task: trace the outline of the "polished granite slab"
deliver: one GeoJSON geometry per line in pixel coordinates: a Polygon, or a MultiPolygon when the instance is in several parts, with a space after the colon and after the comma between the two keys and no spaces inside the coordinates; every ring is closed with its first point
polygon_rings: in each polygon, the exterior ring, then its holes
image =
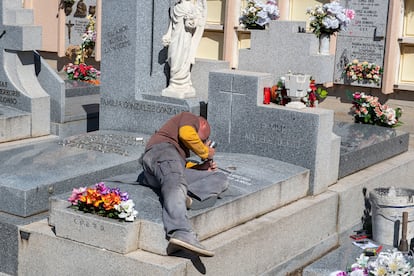
{"type": "Polygon", "coordinates": [[[409,137],[409,133],[399,131],[398,129],[362,124],[339,122],[335,122],[332,132],[341,137],[339,173],[339,178],[342,178],[353,173],[385,160],[408,150],[409,137]]]}

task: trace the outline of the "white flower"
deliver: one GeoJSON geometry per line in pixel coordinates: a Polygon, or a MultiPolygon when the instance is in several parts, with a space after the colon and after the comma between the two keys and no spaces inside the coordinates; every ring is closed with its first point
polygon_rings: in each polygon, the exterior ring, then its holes
{"type": "Polygon", "coordinates": [[[125,220],[126,221],[134,221],[134,220],[138,214],[138,210],[137,212],[134,208],[135,204],[134,204],[133,200],[130,199],[126,201],[122,201],[120,204],[116,205],[115,204],[115,209],[121,213],[117,216],[120,218],[125,220]]]}

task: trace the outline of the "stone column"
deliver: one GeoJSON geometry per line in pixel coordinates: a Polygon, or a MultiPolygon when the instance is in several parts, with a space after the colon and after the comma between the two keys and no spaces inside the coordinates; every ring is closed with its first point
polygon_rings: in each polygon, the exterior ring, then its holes
{"type": "Polygon", "coordinates": [[[238,19],[240,12],[240,8],[241,0],[226,0],[225,12],[224,33],[223,58],[225,61],[229,62],[231,68],[236,68],[238,65],[238,37],[237,35],[238,19]]]}
{"type": "Polygon", "coordinates": [[[291,0],[279,0],[278,3],[278,7],[280,12],[280,16],[279,20],[289,20],[290,1],[291,0]]]}
{"type": "Polygon", "coordinates": [[[382,79],[382,93],[389,94],[394,92],[395,74],[398,70],[398,62],[400,59],[400,48],[398,40],[401,28],[402,22],[401,18],[403,17],[401,3],[401,1],[390,1],[388,13],[387,36],[385,45],[384,64],[383,68],[384,68],[382,79]]]}
{"type": "Polygon", "coordinates": [[[101,47],[102,27],[102,0],[97,0],[96,3],[96,21],[95,26],[97,34],[95,45],[95,60],[97,61],[101,61],[101,47]]]}

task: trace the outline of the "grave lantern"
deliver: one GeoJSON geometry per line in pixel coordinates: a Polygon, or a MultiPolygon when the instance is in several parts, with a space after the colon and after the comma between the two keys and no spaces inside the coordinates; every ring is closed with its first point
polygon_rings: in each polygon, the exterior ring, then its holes
{"type": "Polygon", "coordinates": [[[309,87],[310,79],[311,76],[306,74],[296,73],[290,73],[289,71],[289,73],[285,75],[285,86],[287,90],[287,95],[291,98],[291,102],[290,102],[285,106],[298,109],[305,108],[306,106],[302,101],[301,103],[301,99],[307,95],[307,91],[309,87]]]}

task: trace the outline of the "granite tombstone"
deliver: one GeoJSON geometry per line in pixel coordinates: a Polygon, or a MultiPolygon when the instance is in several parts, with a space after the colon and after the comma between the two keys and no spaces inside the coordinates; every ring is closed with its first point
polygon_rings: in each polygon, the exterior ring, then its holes
{"type": "Polygon", "coordinates": [[[333,133],[333,111],[318,108],[292,109],[274,104],[268,105],[263,105],[263,87],[272,85],[272,74],[243,71],[221,70],[210,73],[209,88],[209,120],[214,131],[212,136],[218,143],[222,151],[245,153],[269,157],[310,169],[310,194],[317,194],[326,190],[328,186],[334,183],[338,177],[339,154],[340,148],[340,138],[333,133]]]}
{"type": "Polygon", "coordinates": [[[332,82],[333,75],[332,74],[334,63],[334,55],[318,55],[318,41],[314,34],[310,33],[302,32],[306,27],[305,22],[285,21],[271,21],[267,30],[251,30],[251,44],[250,49],[241,49],[239,55],[239,65],[238,69],[259,72],[272,73],[278,78],[283,76],[290,71],[297,73],[303,73],[310,74],[319,83],[332,82]]]}
{"type": "Polygon", "coordinates": [[[39,56],[32,50],[41,48],[41,28],[27,23],[33,20],[33,14],[21,8],[18,2],[14,1],[0,1],[0,42],[0,109],[4,106],[14,109],[16,112],[23,111],[25,116],[28,112],[31,117],[29,123],[16,120],[16,124],[8,127],[23,130],[16,135],[7,131],[6,127],[0,131],[0,140],[5,141],[45,135],[49,134],[50,130],[50,98],[40,85],[36,77],[39,69],[39,56]]]}
{"type": "Polygon", "coordinates": [[[169,118],[183,111],[189,111],[199,114],[200,102],[207,99],[207,86],[206,77],[210,68],[227,68],[228,64],[224,62],[201,61],[197,59],[192,72],[193,84],[197,92],[196,97],[185,99],[179,99],[161,96],[163,89],[167,87],[169,76],[169,68],[167,62],[167,50],[162,43],[162,37],[167,31],[169,24],[169,10],[176,1],[153,1],[149,3],[131,0],[118,1],[114,0],[107,0],[102,2],[102,31],[101,92],[100,117],[100,129],[109,129],[131,131],[139,131],[145,133],[152,133],[169,118]]]}
{"type": "Polygon", "coordinates": [[[345,2],[344,7],[355,11],[355,17],[351,22],[347,30],[339,33],[337,39],[334,75],[334,82],[340,84],[346,84],[360,86],[375,87],[379,87],[381,83],[374,83],[366,79],[358,81],[353,80],[344,75],[344,67],[349,63],[356,59],[360,62],[366,61],[373,64],[383,67],[384,63],[384,58],[386,31],[389,1],[375,0],[366,1],[356,0],[349,0],[345,2]]]}

